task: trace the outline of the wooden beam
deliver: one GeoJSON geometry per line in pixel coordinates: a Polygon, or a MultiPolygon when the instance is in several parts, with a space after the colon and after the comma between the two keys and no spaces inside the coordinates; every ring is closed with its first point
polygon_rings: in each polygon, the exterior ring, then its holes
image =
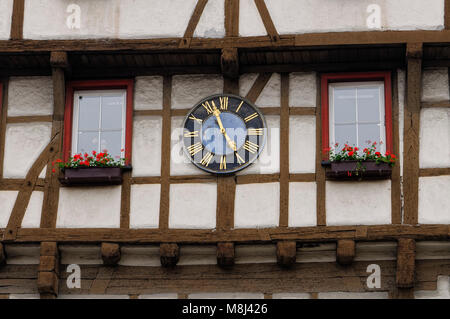
{"type": "Polygon", "coordinates": [[[278,242],[277,243],[277,251],[276,249],[277,261],[278,265],[282,266],[283,267],[290,267],[295,264],[296,260],[296,256],[297,252],[296,243],[295,241],[280,241],[278,242]]]}
{"type": "MultiPolygon", "coordinates": [[[[320,226],[326,226],[326,191],[325,168],[321,164],[323,158],[322,149],[322,105],[321,78],[319,74],[316,77],[316,126],[316,152],[315,157],[316,163],[315,167],[316,187],[316,203],[317,225],[320,226]]],[[[327,96],[323,96],[323,98],[328,98],[327,96]]]]}
{"type": "Polygon", "coordinates": [[[336,258],[337,262],[341,265],[349,265],[353,262],[355,255],[355,241],[353,240],[338,240],[337,243],[336,258]]]}
{"type": "Polygon", "coordinates": [[[421,177],[440,176],[446,176],[450,175],[450,167],[446,167],[448,168],[423,168],[419,170],[419,176],[421,177]]]}
{"type": "Polygon", "coordinates": [[[272,73],[260,73],[253,84],[246,96],[246,99],[253,103],[255,103],[257,99],[270,79],[272,75],[272,73]]]}
{"type": "Polygon", "coordinates": [[[191,39],[192,39],[195,29],[196,28],[204,9],[208,1],[209,0],[198,0],[197,4],[192,15],[190,19],[187,27],[184,34],[183,38],[180,42],[179,48],[184,48],[189,47],[191,39]]]}
{"type": "Polygon", "coordinates": [[[450,101],[446,100],[445,101],[431,102],[422,102],[421,104],[421,108],[450,108],[450,101]]]}
{"type": "Polygon", "coordinates": [[[444,25],[445,29],[449,30],[450,28],[450,0],[445,0],[444,15],[444,25]]]}
{"type": "Polygon", "coordinates": [[[403,222],[406,224],[418,224],[418,193],[419,171],[419,147],[420,125],[421,86],[422,70],[422,43],[409,43],[407,46],[407,68],[406,101],[404,113],[404,146],[403,150],[404,158],[403,183],[404,197],[404,218],[403,222]]]}
{"type": "MultiPolygon", "coordinates": [[[[400,163],[399,163],[392,168],[391,185],[391,222],[394,224],[402,224],[402,218],[401,186],[400,167],[400,163]]],[[[392,90],[393,94],[392,109],[392,138],[393,152],[396,156],[400,156],[399,112],[399,103],[398,80],[398,75],[396,71],[392,74],[392,90]]]]}
{"type": "Polygon", "coordinates": [[[221,69],[224,76],[224,77],[233,78],[238,78],[239,76],[239,60],[238,49],[236,48],[224,48],[223,50],[222,48],[221,59],[221,69]]]}
{"type": "Polygon", "coordinates": [[[160,245],[160,257],[161,265],[164,267],[168,268],[175,267],[179,260],[180,250],[178,245],[174,243],[163,243],[161,244],[160,245]]]}
{"type": "Polygon", "coordinates": [[[254,0],[259,13],[266,30],[271,40],[278,43],[280,39],[280,37],[272,20],[270,14],[264,1],[265,0],[254,0]]]}
{"type": "Polygon", "coordinates": [[[18,40],[23,39],[23,30],[24,14],[24,10],[25,0],[14,0],[13,5],[12,19],[11,23],[10,38],[13,40],[18,40]]]}
{"type": "Polygon", "coordinates": [[[105,242],[101,244],[101,252],[103,263],[106,265],[116,265],[120,261],[121,255],[120,245],[115,243],[105,243],[105,242]]]}
{"type": "Polygon", "coordinates": [[[4,266],[2,265],[6,264],[6,256],[3,244],[1,242],[0,244],[0,266],[4,266]]]}
{"type": "Polygon", "coordinates": [[[280,197],[279,220],[279,226],[284,227],[288,227],[289,217],[289,74],[285,73],[281,73],[281,96],[280,103],[281,107],[280,118],[280,186],[280,197]]]}
{"type": "Polygon", "coordinates": [[[41,298],[52,298],[56,297],[58,293],[59,279],[59,254],[58,247],[56,242],[42,242],[40,250],[40,262],[38,270],[38,280],[37,284],[39,293],[41,294],[41,298]]]}
{"type": "Polygon", "coordinates": [[[20,116],[8,117],[6,121],[8,123],[6,124],[21,123],[25,123],[44,122],[52,122],[53,116],[49,115],[43,115],[39,116],[20,116]]]}
{"type": "Polygon", "coordinates": [[[239,0],[225,0],[225,27],[226,37],[235,37],[239,36],[239,0]]]}
{"type": "Polygon", "coordinates": [[[397,264],[396,283],[398,288],[413,288],[415,281],[415,264],[416,244],[414,239],[405,238],[401,238],[398,240],[397,255],[397,264]]]}
{"type": "Polygon", "coordinates": [[[0,81],[0,179],[3,178],[4,155],[5,151],[6,130],[8,114],[8,88],[9,80],[6,78],[1,78],[0,81]]]}
{"type": "Polygon", "coordinates": [[[235,261],[235,250],[234,243],[228,242],[219,242],[221,243],[217,243],[217,262],[220,267],[229,267],[234,265],[235,261]]]}

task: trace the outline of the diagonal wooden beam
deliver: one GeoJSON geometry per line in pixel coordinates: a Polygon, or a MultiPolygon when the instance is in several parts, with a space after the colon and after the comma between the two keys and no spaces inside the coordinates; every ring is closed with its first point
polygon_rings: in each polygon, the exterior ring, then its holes
{"type": "Polygon", "coordinates": [[[273,42],[279,42],[280,38],[280,37],[272,20],[270,14],[264,1],[265,0],[254,0],[262,20],[267,32],[269,36],[273,42]]]}
{"type": "Polygon", "coordinates": [[[208,1],[209,0],[198,0],[197,4],[191,17],[182,39],[179,45],[180,49],[181,48],[189,47],[190,43],[190,41],[192,38],[195,30],[197,26],[204,9],[208,1]]]}
{"type": "Polygon", "coordinates": [[[13,7],[11,26],[10,35],[11,40],[19,40],[23,39],[23,30],[24,12],[24,8],[25,0],[14,0],[13,7]]]}
{"type": "Polygon", "coordinates": [[[250,89],[246,96],[246,99],[253,103],[255,103],[267,83],[270,79],[272,75],[272,73],[260,73],[253,85],[250,89]]]}

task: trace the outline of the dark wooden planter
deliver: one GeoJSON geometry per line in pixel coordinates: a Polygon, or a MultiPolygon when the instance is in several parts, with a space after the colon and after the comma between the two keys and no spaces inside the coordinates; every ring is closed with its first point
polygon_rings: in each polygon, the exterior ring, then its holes
{"type": "Polygon", "coordinates": [[[391,177],[392,171],[392,167],[386,163],[382,163],[378,164],[374,161],[362,161],[359,170],[357,161],[347,161],[333,162],[325,161],[321,163],[326,169],[326,178],[332,180],[364,180],[383,179],[387,179],[391,177]]]}
{"type": "Polygon", "coordinates": [[[61,184],[67,186],[97,186],[114,185],[118,185],[122,183],[122,175],[124,171],[132,169],[129,167],[87,167],[85,168],[66,168],[62,170],[63,176],[59,178],[61,184]]]}

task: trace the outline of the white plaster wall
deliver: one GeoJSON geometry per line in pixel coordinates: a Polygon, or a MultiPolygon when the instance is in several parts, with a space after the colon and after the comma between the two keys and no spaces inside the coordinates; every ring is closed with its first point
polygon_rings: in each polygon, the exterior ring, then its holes
{"type": "Polygon", "coordinates": [[[311,297],[310,293],[276,293],[272,294],[272,299],[310,299],[311,297]]]}
{"type": "Polygon", "coordinates": [[[267,137],[266,144],[263,150],[258,158],[255,162],[245,169],[237,173],[238,175],[255,174],[267,174],[278,173],[280,169],[280,116],[265,116],[266,124],[268,129],[267,132],[267,137]]]}
{"type": "Polygon", "coordinates": [[[161,168],[161,154],[162,132],[162,117],[158,116],[138,116],[134,118],[133,135],[132,160],[133,169],[131,174],[134,176],[160,176],[161,168]]]}
{"type": "Polygon", "coordinates": [[[11,19],[12,13],[13,4],[13,0],[4,0],[0,1],[0,39],[2,40],[6,40],[10,38],[11,19]]]}
{"type": "Polygon", "coordinates": [[[101,255],[101,245],[68,245],[64,244],[58,246],[61,258],[61,264],[64,265],[74,264],[83,265],[99,265],[104,264],[101,255]]]}
{"type": "MultiPolygon", "coordinates": [[[[368,9],[369,5],[374,4],[379,6],[381,15],[380,26],[377,30],[410,30],[425,29],[434,30],[443,28],[443,0],[431,0],[427,1],[417,0],[361,0],[356,2],[352,0],[328,0],[322,1],[300,0],[267,0],[266,4],[276,28],[280,34],[322,32],[357,31],[374,30],[368,26],[367,21],[371,13],[368,9]]],[[[248,23],[241,31],[245,32],[249,27],[248,23]]]]}
{"type": "Polygon", "coordinates": [[[177,75],[173,76],[172,85],[173,83],[172,92],[172,108],[176,109],[191,108],[202,99],[213,94],[218,94],[223,92],[223,76],[212,74],[203,75],[202,73],[198,75],[177,75]]]}
{"type": "MultiPolygon", "coordinates": [[[[70,38],[74,39],[85,38],[150,38],[173,37],[182,37],[195,7],[196,0],[155,0],[151,1],[143,0],[98,0],[94,1],[86,0],[64,0],[60,1],[44,0],[27,0],[25,6],[24,29],[24,37],[31,39],[49,39],[70,38]],[[77,4],[81,10],[80,28],[73,28],[70,22],[73,11],[66,12],[70,4],[77,4]]],[[[205,36],[207,29],[200,34],[205,36]]],[[[207,20],[206,27],[211,25],[207,20]]]]}
{"type": "Polygon", "coordinates": [[[290,182],[289,185],[289,217],[288,226],[292,227],[317,226],[316,203],[316,182],[290,182]]]}
{"type": "Polygon", "coordinates": [[[327,225],[366,225],[387,224],[391,223],[391,180],[383,180],[381,181],[359,182],[349,181],[351,182],[342,182],[326,181],[326,213],[327,225]]]}
{"type": "Polygon", "coordinates": [[[24,216],[21,227],[24,228],[39,228],[40,226],[41,215],[44,196],[44,192],[38,191],[33,191],[24,216]]]}
{"type": "Polygon", "coordinates": [[[33,76],[29,77],[11,77],[9,81],[8,98],[8,116],[20,116],[43,115],[51,115],[53,112],[53,85],[52,78],[47,76],[33,76]]]}
{"type": "Polygon", "coordinates": [[[19,191],[0,191],[0,228],[6,228],[14,205],[18,192],[19,191]]]}
{"type": "Polygon", "coordinates": [[[121,248],[121,258],[118,264],[124,266],[140,266],[157,267],[161,267],[160,256],[160,250],[159,246],[135,245],[122,245],[121,248]]]}
{"type": "Polygon", "coordinates": [[[160,193],[161,185],[159,184],[148,184],[144,185],[131,185],[130,204],[130,228],[157,228],[159,224],[160,193]]]}
{"type": "Polygon", "coordinates": [[[276,263],[276,245],[271,244],[267,245],[235,245],[235,263],[238,264],[263,263],[276,263]]]}
{"type": "Polygon", "coordinates": [[[420,123],[420,144],[419,159],[421,168],[446,167],[450,167],[450,108],[427,108],[421,110],[420,123]]]}
{"type": "Polygon", "coordinates": [[[170,170],[170,175],[207,175],[209,174],[200,169],[195,166],[184,152],[183,135],[183,129],[182,125],[185,117],[172,117],[171,122],[171,147],[170,170]]]}
{"type": "Polygon", "coordinates": [[[189,294],[188,297],[190,299],[264,299],[264,295],[261,293],[241,293],[237,292],[235,293],[197,293],[189,294]]]}
{"type": "Polygon", "coordinates": [[[449,100],[449,85],[448,68],[430,68],[423,70],[422,79],[422,98],[421,98],[423,102],[428,102],[449,100]]]}
{"type": "Polygon", "coordinates": [[[438,276],[437,281],[437,289],[434,291],[415,291],[414,294],[415,299],[450,299],[450,277],[448,276],[438,276]]]}
{"type": "MultiPolygon", "coordinates": [[[[255,105],[259,107],[280,107],[281,91],[281,78],[279,73],[273,73],[271,77],[255,102],[255,105]]],[[[247,95],[250,89],[258,76],[258,74],[252,73],[248,73],[241,75],[239,80],[240,90],[240,95],[244,97],[247,95]]]]}
{"type": "Polygon", "coordinates": [[[321,299],[388,299],[389,297],[388,292],[324,292],[322,293],[318,293],[318,298],[321,299]]]}
{"type": "Polygon", "coordinates": [[[289,169],[290,173],[315,173],[316,147],[316,121],[315,116],[289,116],[289,169]]]}
{"type": "Polygon", "coordinates": [[[289,86],[289,105],[295,107],[316,107],[316,92],[317,88],[316,77],[316,73],[312,72],[307,73],[301,72],[295,72],[289,74],[290,85],[289,86]]]}
{"type": "Polygon", "coordinates": [[[134,106],[135,110],[158,110],[162,109],[163,99],[163,76],[140,76],[135,79],[134,106]]]}
{"type": "Polygon", "coordinates": [[[216,213],[217,191],[217,185],[212,183],[203,183],[199,184],[170,184],[170,195],[169,228],[196,229],[213,229],[216,225],[216,213]]]}
{"type": "Polygon", "coordinates": [[[6,136],[4,162],[4,178],[24,178],[35,161],[48,144],[50,141],[51,127],[51,123],[28,123],[20,124],[8,124],[6,130],[6,136]]]}
{"type": "Polygon", "coordinates": [[[280,184],[278,183],[264,183],[260,184],[250,184],[236,185],[234,224],[235,228],[251,228],[255,227],[259,228],[274,227],[278,226],[279,222],[280,184]]]}
{"type": "Polygon", "coordinates": [[[58,213],[56,225],[59,228],[111,228],[120,227],[121,188],[121,186],[110,186],[106,187],[61,188],[60,191],[58,213]]]}
{"type": "Polygon", "coordinates": [[[255,0],[241,0],[239,3],[239,36],[249,36],[266,35],[267,33],[254,1],[255,0]]]}
{"type": "Polygon", "coordinates": [[[225,17],[224,10],[224,5],[225,1],[221,0],[209,0],[206,5],[204,9],[194,33],[194,37],[220,38],[225,36],[225,26],[224,21],[225,17]]]}
{"type": "Polygon", "coordinates": [[[419,203],[418,207],[419,213],[419,224],[450,224],[450,216],[449,212],[450,202],[449,189],[450,191],[450,176],[437,176],[435,177],[423,177],[419,178],[419,203]]]}

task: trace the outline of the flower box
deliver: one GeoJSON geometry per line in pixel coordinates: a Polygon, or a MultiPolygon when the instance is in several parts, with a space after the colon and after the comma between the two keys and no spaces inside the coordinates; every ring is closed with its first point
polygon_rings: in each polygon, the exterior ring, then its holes
{"type": "Polygon", "coordinates": [[[122,183],[122,175],[124,171],[132,169],[129,167],[79,167],[77,168],[63,168],[62,171],[63,176],[59,178],[61,184],[67,186],[97,186],[114,185],[118,185],[122,183]]]}
{"type": "Polygon", "coordinates": [[[387,163],[382,162],[377,164],[377,161],[368,160],[366,161],[332,161],[334,162],[326,161],[322,162],[322,166],[326,167],[326,178],[332,180],[361,180],[384,179],[390,179],[392,172],[392,167],[387,163]]]}

